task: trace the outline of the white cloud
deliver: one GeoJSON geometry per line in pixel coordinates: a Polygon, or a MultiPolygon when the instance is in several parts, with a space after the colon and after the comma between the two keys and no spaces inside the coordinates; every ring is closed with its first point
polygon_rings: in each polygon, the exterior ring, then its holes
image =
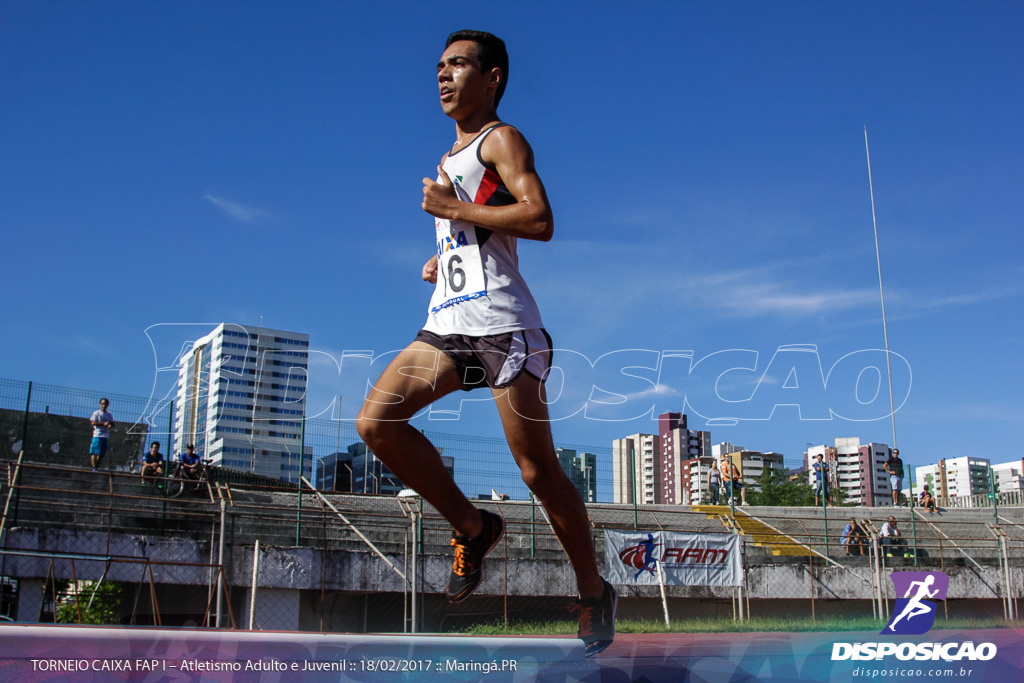
{"type": "Polygon", "coordinates": [[[257,208],[248,206],[211,195],[207,194],[205,198],[236,220],[244,223],[251,224],[259,222],[269,217],[267,212],[257,208]]]}

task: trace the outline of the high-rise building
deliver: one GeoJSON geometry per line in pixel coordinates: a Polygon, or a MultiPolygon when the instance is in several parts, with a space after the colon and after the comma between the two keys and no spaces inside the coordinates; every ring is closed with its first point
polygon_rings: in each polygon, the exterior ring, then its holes
{"type": "Polygon", "coordinates": [[[815,482],[812,464],[816,461],[816,456],[822,453],[824,461],[830,466],[830,483],[833,488],[839,488],[844,491],[846,503],[872,507],[886,506],[891,503],[892,494],[889,476],[884,467],[891,453],[887,445],[873,442],[862,446],[858,437],[835,438],[833,447],[821,445],[811,447],[805,453],[805,465],[808,485],[814,486],[815,482]]]}
{"type": "Polygon", "coordinates": [[[691,466],[683,464],[696,459],[711,458],[710,432],[689,430],[686,415],[682,413],[668,412],[658,416],[658,429],[659,442],[655,462],[655,470],[658,481],[656,488],[656,502],[664,504],[674,504],[687,505],[691,504],[691,466]]]}
{"type": "Polygon", "coordinates": [[[1024,491],[1024,459],[1013,461],[991,466],[996,491],[1000,493],[1019,492],[1024,491]]]}
{"type": "Polygon", "coordinates": [[[596,484],[597,480],[596,473],[596,455],[588,453],[578,453],[574,450],[560,447],[555,450],[561,467],[580,494],[584,501],[588,503],[596,502],[596,484]]]}
{"type": "Polygon", "coordinates": [[[302,449],[302,426],[306,394],[308,339],[306,334],[222,322],[212,332],[195,341],[180,359],[175,416],[175,443],[180,447],[193,442],[199,454],[216,466],[258,474],[295,483],[303,476],[309,479],[312,469],[312,448],[302,449]]]}
{"type": "Polygon", "coordinates": [[[613,500],[619,503],[632,503],[635,491],[637,502],[649,504],[690,504],[691,495],[690,466],[683,464],[695,458],[709,458],[711,453],[710,432],[688,430],[686,414],[669,412],[658,416],[658,434],[636,434],[613,441],[613,479],[614,483],[613,500]]]}
{"type": "Polygon", "coordinates": [[[965,456],[954,458],[940,459],[937,464],[918,467],[915,470],[915,493],[926,483],[933,495],[938,498],[949,499],[961,498],[965,500],[964,505],[969,505],[967,501],[970,497],[989,493],[992,468],[988,459],[965,456]]]}
{"type": "Polygon", "coordinates": [[[318,459],[316,468],[317,472],[316,485],[318,489],[326,491],[349,492],[353,491],[352,472],[352,461],[353,453],[349,450],[342,452],[335,452],[318,459]]]}
{"type": "Polygon", "coordinates": [[[655,500],[655,452],[658,439],[656,435],[639,433],[613,441],[613,502],[629,504],[634,503],[653,504],[655,500]]]}

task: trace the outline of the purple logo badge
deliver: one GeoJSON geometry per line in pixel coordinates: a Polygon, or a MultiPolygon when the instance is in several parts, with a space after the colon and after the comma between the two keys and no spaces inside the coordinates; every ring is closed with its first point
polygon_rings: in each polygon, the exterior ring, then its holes
{"type": "Polygon", "coordinates": [[[881,633],[886,635],[891,634],[916,635],[923,634],[930,630],[934,623],[937,605],[936,601],[944,601],[947,595],[949,579],[944,572],[937,571],[919,572],[910,571],[890,573],[897,596],[903,597],[897,598],[892,618],[881,633]]]}

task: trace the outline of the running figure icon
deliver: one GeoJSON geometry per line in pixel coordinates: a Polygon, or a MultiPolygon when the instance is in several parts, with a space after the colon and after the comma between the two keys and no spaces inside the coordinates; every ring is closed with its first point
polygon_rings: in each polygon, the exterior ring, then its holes
{"type": "Polygon", "coordinates": [[[927,598],[934,598],[940,591],[937,587],[934,591],[928,590],[935,582],[935,575],[929,575],[922,581],[915,581],[910,584],[904,598],[910,598],[904,609],[889,625],[889,631],[896,632],[895,625],[906,616],[907,622],[914,617],[932,612],[932,607],[922,602],[927,598]],[[916,593],[912,598],[911,594],[917,586],[916,593]]]}
{"type": "Polygon", "coordinates": [[[654,575],[657,560],[654,556],[654,550],[657,544],[654,541],[652,534],[648,534],[647,539],[638,543],[638,550],[642,548],[643,552],[642,566],[634,576],[635,581],[645,570],[654,575]]]}

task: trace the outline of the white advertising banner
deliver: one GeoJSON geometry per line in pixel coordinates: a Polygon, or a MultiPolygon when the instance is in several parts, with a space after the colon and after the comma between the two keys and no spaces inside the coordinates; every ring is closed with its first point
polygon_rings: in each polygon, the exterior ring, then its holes
{"type": "Polygon", "coordinates": [[[739,586],[743,584],[742,542],[739,536],[728,534],[677,533],[669,532],[636,532],[627,533],[605,530],[606,579],[612,583],[620,585],[659,585],[657,563],[661,563],[666,585],[739,586]]]}

